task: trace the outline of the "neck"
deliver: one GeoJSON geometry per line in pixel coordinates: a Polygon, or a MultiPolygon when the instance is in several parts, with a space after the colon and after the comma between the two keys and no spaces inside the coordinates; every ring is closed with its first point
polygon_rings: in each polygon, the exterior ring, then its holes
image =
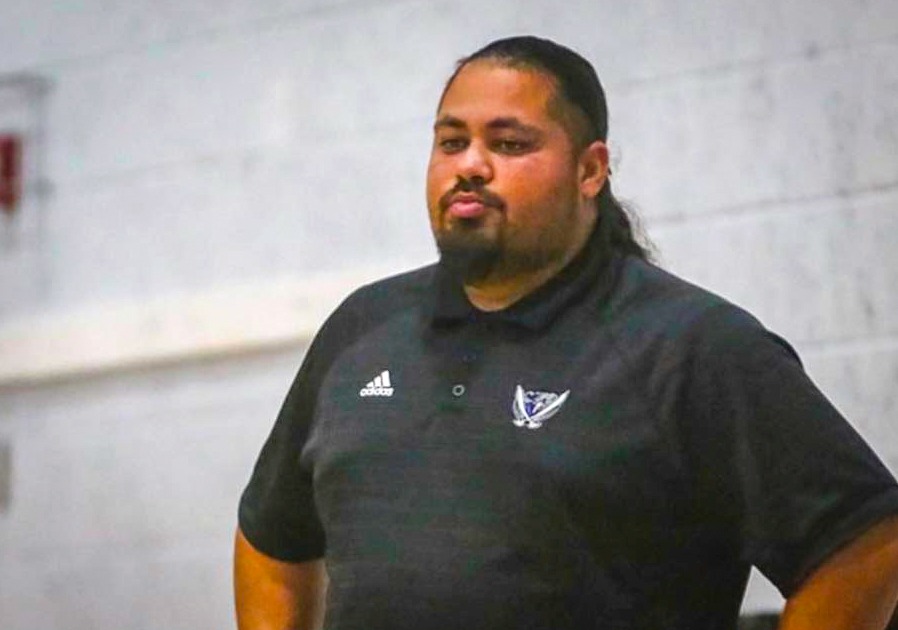
{"type": "Polygon", "coordinates": [[[489,312],[502,310],[517,302],[547,283],[569,264],[584,247],[594,227],[594,222],[585,230],[580,231],[562,256],[557,257],[547,264],[535,270],[508,276],[492,274],[481,280],[463,285],[468,300],[479,310],[489,312]]]}

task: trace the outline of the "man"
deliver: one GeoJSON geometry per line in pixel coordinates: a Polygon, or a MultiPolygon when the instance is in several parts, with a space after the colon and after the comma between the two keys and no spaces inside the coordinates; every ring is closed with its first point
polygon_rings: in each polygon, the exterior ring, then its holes
{"type": "Polygon", "coordinates": [[[236,608],[241,629],[314,627],[379,629],[504,628],[734,628],[749,568],[757,565],[789,598],[781,628],[884,628],[898,596],[898,487],[886,469],[805,376],[792,349],[742,310],[651,265],[610,189],[605,98],[592,66],[573,51],[544,40],[523,37],[497,41],[462,61],[446,86],[437,110],[427,186],[430,220],[440,254],[439,264],[365,287],[349,298],[327,321],[309,350],[241,501],[235,556],[236,608]]]}

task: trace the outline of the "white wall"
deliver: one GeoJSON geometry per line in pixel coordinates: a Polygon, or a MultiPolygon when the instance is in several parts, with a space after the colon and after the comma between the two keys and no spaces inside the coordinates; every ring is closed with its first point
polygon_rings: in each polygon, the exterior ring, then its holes
{"type": "Polygon", "coordinates": [[[232,627],[229,560],[237,497],[290,379],[302,349],[228,362],[189,364],[160,371],[140,372],[3,393],[0,438],[12,442],[14,459],[10,508],[0,515],[0,626],[5,630],[50,629],[69,630],[123,628],[138,630],[232,627]]]}
{"type": "MultiPolygon", "coordinates": [[[[0,7],[0,74],[32,73],[49,80],[43,148],[48,195],[31,191],[18,217],[0,222],[0,440],[12,444],[12,502],[0,514],[0,626],[6,628],[219,628],[230,623],[228,560],[235,501],[311,330],[339,296],[364,279],[426,262],[433,257],[423,206],[423,180],[433,106],[454,60],[496,36],[538,32],[573,46],[595,62],[609,95],[617,191],[637,206],[668,267],[741,303],[796,344],[811,374],[896,471],[898,443],[889,425],[898,415],[898,247],[898,4],[890,0],[824,0],[568,2],[381,0],[192,0],[188,2],[6,0],[0,7]]],[[[748,607],[777,606],[778,599],[760,582],[752,586],[748,607]]]]}

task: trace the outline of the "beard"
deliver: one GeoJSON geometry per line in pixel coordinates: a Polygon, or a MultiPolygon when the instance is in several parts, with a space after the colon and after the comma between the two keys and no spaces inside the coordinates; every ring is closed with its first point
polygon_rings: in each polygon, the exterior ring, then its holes
{"type": "Polygon", "coordinates": [[[443,232],[436,235],[436,243],[440,256],[440,263],[449,274],[466,285],[475,284],[487,278],[502,261],[502,249],[496,241],[477,231],[475,227],[460,225],[454,229],[443,232]]]}
{"type": "MultiPolygon", "coordinates": [[[[565,230],[535,235],[506,224],[500,213],[506,212],[507,205],[503,199],[486,188],[474,185],[461,179],[454,188],[441,196],[436,209],[430,207],[435,240],[440,256],[440,264],[450,275],[465,285],[472,286],[509,281],[516,277],[538,272],[564,258],[567,251],[565,230]],[[475,218],[449,218],[446,213],[456,192],[476,192],[490,209],[486,215],[475,218]]],[[[565,204],[574,213],[576,198],[565,204]]],[[[564,214],[565,224],[573,224],[573,218],[564,214]]]]}
{"type": "Polygon", "coordinates": [[[473,286],[494,282],[502,282],[515,277],[540,271],[564,256],[565,249],[552,245],[552,238],[545,239],[540,243],[524,248],[514,246],[503,238],[503,234],[484,229],[476,219],[469,224],[459,222],[450,229],[437,233],[435,238],[440,257],[440,264],[451,276],[467,286],[473,286]]]}

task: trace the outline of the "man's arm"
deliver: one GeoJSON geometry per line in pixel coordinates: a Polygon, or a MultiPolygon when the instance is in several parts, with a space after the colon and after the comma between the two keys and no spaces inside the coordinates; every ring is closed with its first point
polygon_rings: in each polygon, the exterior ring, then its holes
{"type": "Polygon", "coordinates": [[[322,627],[327,579],[323,560],[298,563],[283,562],[272,558],[255,549],[238,528],[235,538],[234,565],[234,584],[238,630],[317,630],[322,627]]]}
{"type": "Polygon", "coordinates": [[[898,600],[898,518],[891,518],[873,527],[835,554],[816,570],[788,600],[779,628],[783,630],[883,630],[889,622],[898,600]]]}

